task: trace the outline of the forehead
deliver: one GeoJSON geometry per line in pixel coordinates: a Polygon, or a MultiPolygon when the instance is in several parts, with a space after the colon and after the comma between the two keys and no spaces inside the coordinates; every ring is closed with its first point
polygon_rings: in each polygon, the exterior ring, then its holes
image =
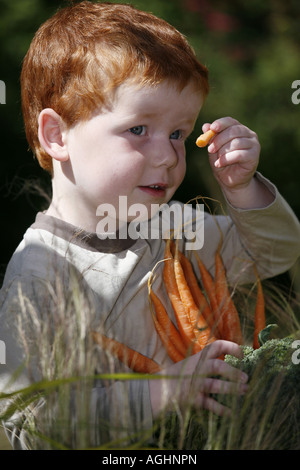
{"type": "Polygon", "coordinates": [[[117,89],[113,99],[112,110],[121,114],[130,112],[147,116],[159,113],[168,114],[173,113],[182,115],[183,118],[195,119],[199,112],[203,103],[203,97],[201,91],[191,82],[181,89],[173,83],[165,81],[155,85],[140,86],[129,82],[122,85],[117,89]]]}

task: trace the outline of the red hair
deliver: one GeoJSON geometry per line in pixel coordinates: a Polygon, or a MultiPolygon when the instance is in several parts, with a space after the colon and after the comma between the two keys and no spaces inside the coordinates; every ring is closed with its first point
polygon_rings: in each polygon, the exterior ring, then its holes
{"type": "Polygon", "coordinates": [[[58,113],[68,127],[81,120],[88,120],[93,113],[107,107],[113,91],[121,84],[128,79],[140,85],[155,85],[167,79],[183,88],[192,79],[204,98],[208,92],[207,69],[198,61],[194,52],[183,35],[165,21],[129,5],[121,4],[97,3],[83,1],[59,10],[38,29],[24,59],[21,76],[22,107],[27,140],[42,167],[52,174],[52,159],[41,146],[38,137],[38,117],[42,109],[49,107],[58,113]]]}

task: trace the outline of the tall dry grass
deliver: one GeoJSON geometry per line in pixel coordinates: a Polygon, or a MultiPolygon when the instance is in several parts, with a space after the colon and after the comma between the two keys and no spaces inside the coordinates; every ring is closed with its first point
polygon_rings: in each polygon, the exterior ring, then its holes
{"type": "MultiPolygon", "coordinates": [[[[55,290],[49,288],[49,294],[56,307],[51,317],[45,313],[41,316],[35,310],[30,300],[20,292],[21,313],[18,328],[26,348],[34,357],[41,380],[27,387],[13,392],[8,396],[2,395],[0,399],[9,399],[9,403],[2,415],[2,420],[21,413],[28,446],[32,449],[133,449],[141,448],[216,450],[248,449],[253,450],[298,448],[299,444],[290,439],[293,433],[293,424],[290,420],[293,412],[293,402],[287,402],[285,412],[274,410],[276,395],[280,389],[280,380],[284,380],[284,376],[278,378],[268,396],[258,393],[256,384],[260,383],[263,370],[259,370],[253,375],[249,395],[242,401],[233,395],[230,402],[232,412],[230,417],[219,417],[205,410],[198,410],[193,407],[193,395],[198,391],[191,389],[191,399],[186,406],[176,406],[176,399],[172,410],[162,414],[149,429],[141,429],[137,426],[129,429],[121,416],[114,423],[106,420],[105,413],[94,416],[95,410],[92,405],[95,388],[100,386],[110,395],[115,384],[121,385],[122,406],[113,400],[120,400],[120,394],[110,396],[109,405],[119,410],[130,409],[130,381],[169,380],[169,377],[144,376],[126,372],[106,351],[102,351],[92,341],[90,332],[95,320],[95,315],[86,297],[79,287],[71,289],[72,294],[66,299],[59,284],[55,290]],[[269,419],[272,414],[272,427],[269,419]]],[[[282,336],[299,330],[299,307],[297,297],[281,290],[270,283],[265,283],[265,293],[268,319],[278,324],[282,336]]],[[[234,300],[242,313],[242,324],[246,340],[250,345],[253,328],[253,309],[255,301],[255,290],[251,287],[236,290],[234,300]]],[[[219,397],[220,401],[229,397],[219,397]]]]}

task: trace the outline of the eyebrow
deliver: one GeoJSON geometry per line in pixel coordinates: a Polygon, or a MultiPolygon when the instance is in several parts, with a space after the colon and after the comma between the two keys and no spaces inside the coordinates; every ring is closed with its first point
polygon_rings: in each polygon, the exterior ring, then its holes
{"type": "MultiPolygon", "coordinates": [[[[159,115],[162,114],[154,111],[152,112],[146,112],[140,111],[142,112],[137,111],[131,115],[125,116],[127,117],[123,119],[125,120],[128,119],[128,120],[132,119],[136,119],[138,117],[139,120],[148,119],[152,118],[159,114],[159,115]]],[[[180,125],[188,125],[194,127],[195,125],[195,119],[193,118],[189,118],[191,119],[181,117],[180,119],[179,117],[180,123],[180,125]]]]}

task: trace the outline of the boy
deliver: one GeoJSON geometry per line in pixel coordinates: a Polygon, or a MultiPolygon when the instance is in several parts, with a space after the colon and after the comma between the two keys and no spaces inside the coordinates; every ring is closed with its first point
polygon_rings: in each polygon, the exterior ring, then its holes
{"type": "MultiPolygon", "coordinates": [[[[90,332],[100,331],[159,363],[162,373],[178,375],[184,366],[185,378],[177,395],[178,381],[145,380],[108,382],[96,380],[80,405],[82,390],[75,385],[67,403],[71,410],[67,418],[72,420],[70,436],[58,429],[67,423],[55,424],[65,411],[51,397],[30,407],[7,424],[14,448],[39,448],[46,444],[29,440],[28,423],[33,420],[39,432],[49,432],[70,446],[81,446],[79,424],[83,408],[87,407],[89,445],[100,445],[115,437],[118,430],[134,434],[151,428],[153,418],[174,401],[181,405],[190,399],[192,378],[194,387],[193,406],[206,408],[220,414],[228,411],[211,397],[210,393],[233,392],[238,384],[240,394],[246,390],[247,377],[218,359],[223,354],[241,355],[239,345],[225,341],[217,341],[185,361],[174,364],[167,356],[154,327],[147,295],[147,285],[150,274],[164,255],[164,237],[135,239],[126,232],[135,215],[121,208],[120,196],[125,197],[129,208],[137,204],[150,215],[152,208],[169,202],[184,177],[185,169],[184,141],[191,133],[208,90],[207,71],[198,61],[183,36],[164,21],[126,5],[83,2],[60,10],[39,29],[24,60],[21,79],[23,111],[27,138],[41,166],[52,174],[52,200],[46,212],[38,214],[35,223],[28,230],[9,264],[1,292],[1,338],[6,344],[6,364],[0,368],[2,388],[7,391],[11,373],[25,366],[14,387],[42,379],[67,378],[123,369],[121,364],[103,351],[94,352],[90,332]],[[105,214],[98,210],[99,206],[115,208],[109,238],[98,227],[105,214]],[[217,380],[214,375],[220,375],[224,381],[217,380]]],[[[217,133],[208,148],[212,169],[227,199],[230,218],[218,217],[224,238],[222,253],[231,283],[253,280],[252,270],[245,268],[254,261],[262,278],[288,270],[300,253],[300,226],[292,211],[273,186],[256,172],[260,147],[255,133],[228,116],[204,126],[203,130],[212,129],[217,133]]],[[[214,218],[204,215],[204,246],[200,253],[210,271],[219,236],[214,218]]],[[[153,288],[163,301],[171,318],[173,313],[159,270],[153,288]]]]}

